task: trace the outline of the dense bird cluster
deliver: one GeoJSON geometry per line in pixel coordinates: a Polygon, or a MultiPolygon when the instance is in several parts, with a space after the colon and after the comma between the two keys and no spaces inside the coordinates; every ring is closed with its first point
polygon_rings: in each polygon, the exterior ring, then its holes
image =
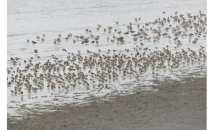
{"type": "MultiPolygon", "coordinates": [[[[72,87],[82,86],[87,89],[97,89],[108,88],[111,82],[118,81],[120,77],[132,77],[137,79],[149,69],[151,69],[153,74],[160,69],[174,69],[180,66],[187,66],[195,63],[204,64],[206,61],[207,57],[203,46],[199,46],[198,51],[195,51],[190,48],[186,49],[179,49],[174,53],[167,46],[161,49],[155,46],[155,50],[152,50],[146,46],[146,42],[152,42],[157,43],[163,38],[173,39],[175,46],[174,48],[177,49],[182,46],[180,39],[182,38],[189,37],[190,44],[194,44],[198,43],[198,39],[202,36],[205,38],[207,34],[207,19],[206,15],[201,13],[201,10],[198,15],[187,14],[187,19],[183,14],[177,15],[179,13],[175,11],[175,16],[171,16],[166,18],[160,19],[161,18],[156,19],[152,22],[148,22],[143,24],[137,24],[136,27],[138,31],[133,31],[134,26],[131,22],[127,27],[127,31],[123,33],[125,36],[121,36],[121,31],[118,31],[115,27],[114,31],[120,36],[112,36],[112,38],[107,37],[107,41],[112,43],[116,42],[118,44],[125,44],[125,39],[126,35],[132,35],[133,42],[141,41],[145,40],[134,48],[121,50],[108,49],[107,52],[102,52],[100,48],[97,52],[92,52],[91,50],[87,50],[87,55],[82,55],[80,51],[76,52],[70,52],[70,50],[64,49],[61,50],[67,52],[67,60],[60,59],[54,55],[44,63],[39,62],[35,64],[32,63],[32,56],[28,61],[24,60],[25,69],[20,69],[19,67],[13,68],[11,67],[7,68],[7,73],[10,74],[10,78],[7,78],[8,86],[13,84],[14,88],[10,92],[14,94],[23,94],[23,89],[27,90],[28,93],[35,92],[40,89],[44,89],[46,87],[53,89],[65,89],[67,90],[72,87]],[[188,33],[188,29],[193,29],[195,33],[188,33]],[[172,20],[176,26],[171,25],[172,20]],[[152,31],[152,35],[148,34],[152,31]],[[157,28],[152,26],[157,25],[157,28]]],[[[100,36],[91,34],[89,37],[81,36],[74,36],[73,44],[81,40],[81,44],[99,44],[100,40],[100,36]]],[[[111,33],[113,28],[112,25],[103,29],[103,32],[111,33]]],[[[14,58],[11,57],[10,59],[16,67],[16,62],[21,59],[16,57],[14,58]]],[[[59,33],[58,38],[54,39],[54,44],[61,41],[61,36],[59,33]]],[[[73,35],[69,33],[65,40],[69,40],[73,35]]],[[[97,31],[100,31],[102,25],[98,25],[97,31]]],[[[92,33],[93,31],[86,29],[86,33],[92,33]]],[[[45,42],[45,35],[43,34],[42,42],[45,42]]],[[[141,18],[135,18],[136,22],[141,20],[141,18]]],[[[40,53],[35,48],[34,53],[40,53]]],[[[33,45],[37,43],[36,41],[32,41],[33,45]]],[[[40,40],[39,36],[35,37],[40,40]]],[[[167,12],[163,12],[164,15],[167,12]]],[[[116,24],[118,24],[117,20],[116,24]]]]}

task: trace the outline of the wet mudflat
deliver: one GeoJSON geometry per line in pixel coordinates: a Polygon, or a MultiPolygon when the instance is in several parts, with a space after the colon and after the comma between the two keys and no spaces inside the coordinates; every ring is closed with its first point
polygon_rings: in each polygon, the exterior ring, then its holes
{"type": "Polygon", "coordinates": [[[30,129],[28,130],[43,129],[63,129],[70,130],[74,129],[79,130],[94,130],[92,129],[101,130],[112,130],[110,129],[130,130],[134,129],[139,130],[147,129],[152,130],[160,129],[165,130],[201,130],[206,129],[206,78],[195,78],[189,77],[189,82],[186,78],[186,83],[181,83],[177,81],[173,81],[170,83],[162,83],[155,87],[159,89],[159,91],[136,91],[135,94],[130,95],[126,96],[118,96],[112,101],[107,101],[103,99],[93,102],[89,105],[81,106],[73,106],[68,105],[64,107],[55,107],[56,111],[48,113],[44,113],[40,115],[33,118],[25,118],[22,120],[8,120],[8,129],[15,130],[22,129],[20,130],[30,129]]]}

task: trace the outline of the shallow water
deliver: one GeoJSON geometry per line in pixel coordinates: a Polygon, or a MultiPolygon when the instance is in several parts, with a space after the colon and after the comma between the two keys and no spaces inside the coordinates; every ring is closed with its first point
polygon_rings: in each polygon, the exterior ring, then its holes
{"type": "MultiPolygon", "coordinates": [[[[88,55],[86,51],[98,52],[98,49],[101,49],[101,53],[106,55],[108,49],[112,50],[113,49],[121,51],[125,53],[124,49],[129,49],[132,51],[141,42],[145,43],[144,48],[147,47],[153,51],[157,46],[160,51],[168,45],[168,49],[174,53],[177,51],[181,52],[181,48],[187,51],[187,48],[198,51],[201,46],[205,47],[205,55],[207,52],[206,40],[202,37],[199,39],[197,44],[190,43],[188,38],[181,38],[182,46],[177,49],[174,49],[173,36],[170,41],[166,38],[162,38],[158,43],[148,42],[143,40],[136,43],[132,41],[133,35],[125,36],[123,33],[127,31],[126,27],[130,22],[133,23],[133,30],[137,31],[136,25],[139,24],[143,25],[147,22],[152,22],[156,19],[175,15],[174,11],[178,11],[178,14],[182,14],[186,17],[188,12],[192,15],[198,15],[200,10],[206,14],[206,0],[155,0],[157,1],[149,0],[119,0],[113,1],[91,0],[82,1],[76,0],[72,1],[68,0],[58,0],[54,1],[50,0],[40,0],[36,1],[24,0],[8,0],[7,24],[8,28],[7,33],[7,67],[13,67],[15,71],[17,67],[24,69],[25,65],[23,61],[28,61],[30,57],[33,57],[33,63],[38,63],[39,61],[44,64],[49,58],[52,62],[52,54],[61,59],[66,60],[68,55],[67,53],[61,50],[64,48],[69,52],[77,53],[79,49],[82,56],[88,55]],[[82,35],[87,37],[91,34],[100,36],[99,44],[98,45],[90,43],[87,45],[82,45],[78,39],[76,43],[72,41],[77,39],[73,37],[67,41],[64,39],[70,32],[73,35],[82,35]],[[120,36],[112,30],[111,34],[103,32],[103,29],[108,27],[112,25],[113,29],[121,30],[122,34],[125,38],[125,44],[119,44],[107,42],[107,36],[111,39],[113,35],[120,36]],[[11,57],[17,57],[21,58],[17,64],[21,63],[21,66],[18,65],[14,66],[10,60],[11,57]],[[58,36],[60,33],[62,37],[60,43],[55,45],[53,42],[58,36]],[[42,37],[42,34],[45,34],[45,42],[37,41],[36,37],[37,36],[42,37]],[[103,25],[98,32],[96,29],[98,24],[103,25]],[[92,33],[86,33],[86,29],[92,30],[92,33]],[[35,41],[39,42],[34,45],[30,41],[35,41]],[[33,52],[35,49],[39,50],[37,54],[33,52]],[[142,20],[135,22],[136,17],[142,20]],[[119,21],[118,26],[114,21],[119,21]],[[26,43],[28,38],[30,43],[26,43]],[[38,56],[42,57],[39,59],[36,57],[38,56]],[[165,10],[166,14],[162,13],[165,10]]],[[[152,80],[158,80],[164,82],[168,79],[177,79],[194,73],[200,76],[205,75],[206,71],[206,64],[200,63],[194,63],[196,64],[174,69],[158,69],[154,75],[151,75],[152,71],[149,69],[139,77],[139,82],[136,82],[135,77],[120,77],[118,81],[112,82],[109,85],[109,89],[93,89],[87,90],[84,86],[80,85],[75,88],[71,88],[67,91],[63,90],[55,90],[47,89],[45,82],[45,88],[34,93],[29,94],[23,87],[24,94],[13,95],[10,91],[14,89],[15,84],[11,84],[8,88],[7,94],[8,100],[8,115],[18,115],[17,109],[23,104],[29,104],[25,106],[31,108],[37,107],[33,104],[48,105],[55,104],[60,105],[66,103],[70,103],[75,102],[75,104],[86,103],[88,98],[92,96],[103,96],[109,93],[113,96],[115,94],[130,94],[139,88],[151,91],[156,91],[155,89],[146,87],[143,88],[139,85],[149,85],[153,84],[152,80]],[[54,96],[59,96],[58,99],[54,96]]],[[[196,31],[193,29],[188,29],[189,33],[196,31]]],[[[157,29],[157,25],[151,26],[157,29]]],[[[152,31],[146,32],[151,35],[152,31]]],[[[7,74],[9,79],[11,74],[7,74]]],[[[173,27],[174,22],[171,22],[173,27]]],[[[165,27],[169,25],[166,23],[165,27]]]]}

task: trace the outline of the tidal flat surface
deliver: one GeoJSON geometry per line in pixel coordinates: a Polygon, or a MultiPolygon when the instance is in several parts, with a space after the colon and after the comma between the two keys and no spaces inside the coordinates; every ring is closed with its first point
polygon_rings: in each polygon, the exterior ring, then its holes
{"type": "Polygon", "coordinates": [[[22,1],[8,0],[8,10],[7,19],[8,23],[7,40],[7,55],[8,81],[7,98],[8,116],[19,116],[31,114],[33,110],[51,111],[49,106],[60,106],[68,104],[79,105],[91,103],[90,99],[95,98],[100,99],[107,96],[107,100],[113,100],[114,95],[127,95],[132,94],[137,90],[158,91],[158,88],[149,87],[159,82],[170,82],[175,79],[180,80],[185,77],[192,75],[196,77],[204,77],[206,74],[207,63],[206,59],[207,51],[207,30],[205,16],[200,16],[200,9],[202,14],[206,14],[206,1],[202,0],[178,1],[169,0],[165,1],[160,0],[154,1],[150,0],[142,1],[72,1],[26,1],[22,1]],[[94,65],[91,70],[88,65],[83,69],[85,55],[91,64],[94,60],[94,65]],[[89,39],[89,43],[81,44],[83,39],[74,36],[82,36],[89,39]],[[69,65],[73,66],[77,70],[69,72],[65,67],[69,65]],[[52,66],[50,72],[48,67],[44,72],[45,67],[55,64],[56,70],[52,66]],[[184,28],[182,22],[188,22],[190,19],[191,23],[184,28]],[[57,39],[59,34],[61,42],[54,44],[54,40],[57,39]],[[53,75],[51,83],[47,81],[48,75],[53,75]],[[123,34],[131,30],[127,27],[131,25],[133,33],[123,34]],[[99,62],[99,54],[102,58],[102,66],[99,62]],[[123,42],[116,39],[123,36],[123,42]],[[121,57],[123,66],[118,62],[121,57]],[[52,82],[55,84],[55,88],[51,88],[52,82]],[[68,34],[73,34],[66,41],[68,34]],[[16,63],[11,62],[11,58],[15,59],[16,63]],[[128,60],[132,61],[127,68],[128,60]],[[113,63],[117,65],[112,65],[112,59],[116,59],[113,63]],[[84,75],[83,81],[79,74],[84,75]],[[35,67],[40,61],[39,68],[35,67]],[[142,33],[137,36],[132,36],[138,33],[142,33]],[[18,77],[13,80],[11,79],[17,75],[18,77]],[[91,32],[86,32],[86,29],[91,30],[91,32]],[[191,32],[194,36],[188,36],[191,32]],[[111,32],[107,29],[112,27],[111,32]],[[163,36],[164,32],[169,35],[163,36]],[[21,58],[16,61],[15,57],[21,58]],[[96,43],[97,34],[99,38],[96,43]],[[38,42],[34,45],[32,41],[38,42]],[[136,59],[139,60],[135,66],[136,59]],[[193,17],[198,15],[198,19],[193,17]],[[36,36],[40,36],[38,41],[36,36]],[[41,42],[41,38],[46,39],[41,42]],[[35,49],[39,53],[34,53],[35,49]],[[107,56],[111,56],[109,61],[107,56]],[[69,61],[65,65],[64,61],[69,61]],[[185,16],[180,17],[181,13],[185,16]],[[157,32],[162,35],[159,37],[157,32]],[[74,55],[77,59],[73,60],[74,55]],[[73,79],[73,73],[76,74],[73,79]],[[69,76],[72,76],[69,82],[69,76]],[[132,40],[137,37],[136,41],[132,40]],[[179,39],[174,40],[177,36],[179,39]],[[164,17],[166,21],[162,21],[164,17]],[[94,39],[95,43],[91,43],[94,39]],[[190,13],[190,18],[187,13],[190,13]],[[167,26],[170,29],[166,30],[167,26]],[[118,34],[119,30],[122,33],[118,34]],[[172,37],[169,40],[168,36],[172,37]],[[74,44],[73,40],[77,41],[74,44]],[[188,63],[187,58],[190,58],[188,63]],[[25,64],[24,60],[28,61],[25,64]],[[169,17],[170,22],[167,21],[169,17]],[[154,38],[158,36],[158,39],[154,38]]]}

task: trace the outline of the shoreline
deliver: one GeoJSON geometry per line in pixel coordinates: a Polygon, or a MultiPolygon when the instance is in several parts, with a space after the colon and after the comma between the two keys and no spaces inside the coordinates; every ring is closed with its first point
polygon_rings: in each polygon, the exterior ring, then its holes
{"type": "Polygon", "coordinates": [[[35,118],[25,118],[22,120],[8,120],[7,125],[8,130],[15,130],[19,129],[23,130],[38,129],[65,129],[69,130],[76,129],[91,130],[95,129],[102,130],[119,129],[124,130],[132,130],[130,129],[142,130],[146,129],[153,130],[159,129],[166,130],[175,130],[173,129],[182,130],[186,129],[189,130],[199,130],[206,129],[206,101],[207,81],[207,77],[201,78],[192,78],[192,82],[190,78],[184,79],[189,82],[183,83],[179,83],[182,81],[173,81],[170,83],[162,83],[154,87],[159,90],[156,92],[150,92],[144,90],[131,95],[121,96],[117,95],[113,101],[104,101],[104,103],[94,102],[91,103],[87,106],[75,106],[71,107],[68,105],[59,109],[64,111],[59,111],[44,113],[35,118]]]}

